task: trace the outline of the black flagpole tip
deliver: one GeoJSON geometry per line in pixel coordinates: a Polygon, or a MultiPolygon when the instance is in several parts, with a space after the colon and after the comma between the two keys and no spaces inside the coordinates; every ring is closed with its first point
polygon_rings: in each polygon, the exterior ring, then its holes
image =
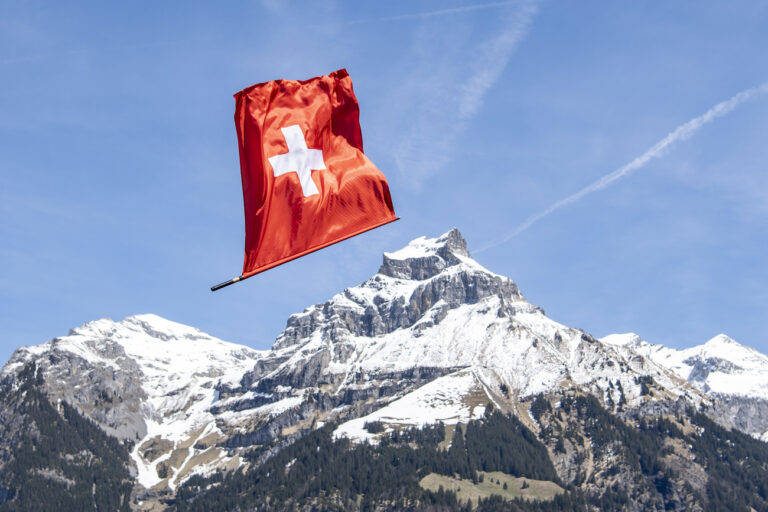
{"type": "Polygon", "coordinates": [[[239,281],[243,280],[243,275],[236,277],[227,281],[223,282],[213,286],[210,288],[212,292],[214,292],[220,289],[235,283],[239,281]]]}

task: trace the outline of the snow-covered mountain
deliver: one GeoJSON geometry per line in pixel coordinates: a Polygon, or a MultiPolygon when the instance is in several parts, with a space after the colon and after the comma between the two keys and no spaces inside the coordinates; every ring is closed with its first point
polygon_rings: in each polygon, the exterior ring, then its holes
{"type": "MultiPolygon", "coordinates": [[[[415,369],[429,370],[434,378],[462,381],[466,396],[475,394],[474,402],[511,405],[517,399],[552,390],[573,387],[586,389],[615,404],[625,403],[634,408],[649,399],[642,394],[641,376],[652,376],[660,394],[673,401],[682,396],[696,403],[705,398],[672,374],[648,359],[620,352],[581,331],[562,325],[546,317],[542,310],[526,301],[512,280],[493,273],[472,260],[460,233],[455,229],[436,239],[419,238],[397,252],[385,253],[380,272],[360,286],[346,290],[327,301],[292,316],[273,349],[247,377],[254,385],[268,388],[277,383],[293,388],[315,384],[336,395],[353,393],[373,400],[374,409],[416,387],[403,379],[415,369]]],[[[450,423],[467,416],[471,403],[445,408],[444,415],[430,418],[450,423]]],[[[422,423],[423,411],[409,415],[402,412],[390,422],[398,425],[422,423]]],[[[413,397],[406,396],[403,403],[393,403],[388,409],[409,410],[413,397]]],[[[338,432],[369,437],[359,430],[342,425],[338,432]]],[[[380,411],[363,420],[387,420],[380,411]]],[[[421,403],[431,402],[433,395],[427,395],[421,403]]]]}
{"type": "MultiPolygon", "coordinates": [[[[139,315],[116,322],[104,319],[91,322],[43,345],[19,348],[1,372],[4,382],[12,382],[29,363],[42,370],[43,388],[52,401],[65,400],[110,433],[133,443],[132,452],[137,482],[148,490],[147,497],[169,495],[189,476],[257,463],[278,447],[328,422],[338,422],[334,435],[373,440],[385,430],[440,421],[449,425],[481,416],[488,405],[515,413],[534,430],[539,427],[527,411],[535,394],[573,392],[594,394],[612,412],[679,410],[682,403],[721,413],[739,406],[745,411],[767,397],[768,358],[721,336],[700,347],[679,351],[651,345],[631,335],[615,335],[600,340],[548,318],[540,308],[526,301],[513,280],[489,271],[472,259],[459,232],[455,229],[437,238],[418,238],[397,252],[385,253],[377,275],[291,317],[270,351],[259,351],[222,341],[198,330],[151,315],[139,315]],[[381,427],[372,432],[365,425],[374,422],[381,427]],[[723,400],[738,395],[738,402],[723,400]]],[[[747,420],[730,422],[753,435],[768,431],[768,407],[763,418],[758,404],[747,420]]]]}
{"type": "Polygon", "coordinates": [[[2,371],[2,377],[12,376],[31,361],[44,371],[44,389],[52,400],[72,403],[112,435],[135,442],[132,456],[136,464],[138,482],[149,488],[163,481],[171,488],[194,467],[197,472],[203,472],[208,468],[231,464],[234,455],[215,448],[215,441],[227,432],[230,418],[225,414],[213,415],[210,405],[218,400],[217,386],[235,384],[264,353],[242,346],[222,341],[193,328],[149,314],[129,317],[119,322],[103,319],[90,322],[44,344],[17,349],[2,371]]]}
{"type": "Polygon", "coordinates": [[[733,426],[768,441],[768,357],[752,348],[740,344],[725,334],[719,334],[702,345],[680,350],[650,343],[633,333],[608,335],[600,340],[621,349],[626,349],[643,356],[670,370],[706,394],[716,399],[721,421],[728,426],[733,426]]]}

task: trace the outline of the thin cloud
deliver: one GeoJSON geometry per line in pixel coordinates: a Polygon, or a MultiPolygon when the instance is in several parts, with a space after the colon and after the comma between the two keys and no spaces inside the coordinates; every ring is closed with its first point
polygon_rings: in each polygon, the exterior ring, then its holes
{"type": "Polygon", "coordinates": [[[589,194],[603,189],[618,180],[645,166],[650,160],[662,156],[666,150],[670,149],[678,142],[689,139],[702,127],[718,118],[726,115],[745,102],[768,92],[768,82],[740,92],[729,99],[714,106],[701,115],[679,126],[641,155],[623,166],[599,179],[575,193],[556,202],[543,211],[531,216],[513,230],[502,237],[485,245],[475,252],[479,253],[508,241],[526,230],[543,218],[566,206],[578,201],[589,194]]]}
{"type": "Polygon", "coordinates": [[[465,120],[475,115],[479,109],[486,92],[497,82],[511,56],[526,34],[537,9],[532,2],[524,5],[512,20],[507,29],[486,44],[477,58],[471,77],[463,86],[463,92],[459,106],[459,119],[465,120]]]}
{"type": "Polygon", "coordinates": [[[415,19],[421,19],[439,16],[449,15],[487,9],[508,6],[514,4],[519,4],[521,0],[509,0],[505,1],[460,7],[444,9],[415,13],[376,18],[364,19],[348,22],[348,24],[357,24],[408,20],[415,19]]]}
{"type": "MultiPolygon", "coordinates": [[[[393,144],[393,157],[400,172],[407,177],[407,183],[417,190],[426,179],[440,171],[453,157],[458,142],[468,123],[480,109],[487,93],[499,80],[511,57],[527,33],[537,11],[537,2],[533,0],[474,5],[471,9],[514,5],[515,9],[506,9],[499,21],[500,28],[491,32],[482,41],[473,44],[467,36],[471,31],[469,25],[462,22],[452,27],[424,25],[425,32],[428,27],[434,29],[414,44],[414,52],[421,55],[421,60],[399,90],[394,104],[408,105],[410,125],[404,132],[398,124],[399,133],[393,144]]],[[[455,11],[447,9],[439,12],[455,11]]]]}
{"type": "Polygon", "coordinates": [[[180,45],[187,45],[191,43],[208,42],[212,42],[217,39],[210,37],[197,37],[174,40],[166,40],[108,46],[104,46],[92,47],[30,55],[0,59],[0,66],[20,64],[36,61],[50,59],[59,59],[81,55],[110,55],[116,51],[122,51],[139,50],[180,45]]]}

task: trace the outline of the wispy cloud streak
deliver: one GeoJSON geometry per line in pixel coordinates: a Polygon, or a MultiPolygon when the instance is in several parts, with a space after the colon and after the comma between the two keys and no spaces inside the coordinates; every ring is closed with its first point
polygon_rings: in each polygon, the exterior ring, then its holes
{"type": "Polygon", "coordinates": [[[532,2],[522,3],[518,2],[521,6],[515,17],[511,19],[507,29],[492,40],[488,42],[479,54],[471,76],[462,88],[462,94],[458,114],[460,120],[465,120],[473,116],[479,109],[485,94],[499,79],[511,56],[519,44],[527,34],[530,25],[536,12],[536,4],[532,2]]]}
{"type": "Polygon", "coordinates": [[[463,20],[449,27],[424,23],[413,52],[422,56],[419,64],[397,90],[394,104],[408,105],[410,121],[408,128],[402,131],[402,123],[398,124],[392,154],[398,169],[412,188],[419,189],[423,182],[444,168],[453,158],[457,144],[468,124],[481,108],[488,91],[499,81],[511,57],[527,34],[537,11],[537,0],[518,0],[520,1],[477,5],[472,8],[514,6],[502,10],[496,21],[497,30],[483,28],[484,38],[478,43],[469,42],[466,36],[471,33],[471,26],[463,20]]]}
{"type": "Polygon", "coordinates": [[[520,0],[509,0],[505,1],[482,4],[453,8],[430,11],[376,18],[364,19],[348,22],[348,24],[374,23],[378,22],[401,21],[415,19],[421,19],[439,16],[457,14],[480,10],[507,6],[520,3],[520,0]]]}
{"type": "Polygon", "coordinates": [[[678,142],[688,139],[696,133],[702,127],[718,118],[726,115],[743,103],[758,96],[768,92],[768,82],[740,92],[729,99],[714,106],[701,115],[679,126],[641,155],[623,166],[604,176],[573,194],[566,197],[556,202],[544,210],[528,218],[513,230],[502,237],[487,244],[474,252],[479,253],[506,242],[530,228],[534,224],[543,218],[566,206],[576,202],[588,195],[603,189],[618,180],[627,176],[646,165],[650,161],[661,156],[678,142]]]}

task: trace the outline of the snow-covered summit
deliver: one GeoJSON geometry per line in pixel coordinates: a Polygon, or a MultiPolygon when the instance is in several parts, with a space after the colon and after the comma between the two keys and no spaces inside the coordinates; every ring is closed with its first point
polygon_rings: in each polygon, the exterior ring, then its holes
{"type": "Polygon", "coordinates": [[[419,237],[411,241],[404,247],[396,251],[384,253],[385,258],[397,260],[402,260],[427,257],[433,255],[440,255],[444,257],[448,251],[467,257],[470,257],[466,241],[457,228],[452,228],[451,230],[436,238],[429,238],[425,236],[419,237]]]}
{"type": "Polygon", "coordinates": [[[719,334],[701,345],[683,349],[676,349],[650,343],[633,333],[608,335],[600,340],[606,343],[629,348],[641,355],[672,371],[704,392],[763,399],[768,400],[768,357],[754,349],[743,345],[724,334],[719,334]]]}
{"type": "Polygon", "coordinates": [[[634,333],[624,333],[620,334],[612,334],[601,338],[601,341],[610,345],[621,347],[631,347],[633,348],[641,346],[645,343],[640,336],[634,333]]]}
{"type": "Polygon", "coordinates": [[[715,336],[702,345],[709,351],[715,351],[724,350],[723,354],[736,350],[743,353],[744,350],[751,351],[751,348],[744,346],[725,334],[722,333],[715,336]]]}
{"type": "Polygon", "coordinates": [[[68,335],[55,338],[45,344],[17,349],[3,370],[4,375],[15,370],[33,355],[55,352],[69,353],[91,363],[105,364],[118,368],[126,359],[140,363],[140,370],[145,377],[166,373],[175,375],[177,380],[181,377],[191,377],[195,375],[217,373],[224,378],[226,367],[237,368],[233,362],[244,361],[247,368],[264,353],[241,345],[223,341],[193,327],[168,320],[153,314],[141,314],[127,317],[118,322],[105,318],[91,321],[70,330],[68,335]]]}
{"type": "Polygon", "coordinates": [[[383,253],[383,262],[379,270],[379,274],[394,278],[408,280],[424,280],[435,276],[450,267],[462,266],[486,273],[492,273],[472,259],[467,247],[466,241],[457,228],[453,229],[436,238],[418,237],[399,250],[383,253]]]}
{"type": "Polygon", "coordinates": [[[326,302],[309,307],[304,312],[292,315],[288,320],[286,328],[275,342],[274,349],[280,349],[307,342],[312,336],[340,338],[345,335],[370,337],[392,332],[399,329],[412,327],[427,316],[442,317],[449,310],[465,304],[474,304],[489,296],[499,297],[508,303],[525,302],[516,285],[511,279],[492,273],[473,260],[459,231],[455,228],[437,238],[420,237],[396,252],[384,253],[381,267],[376,275],[358,286],[346,289],[326,302]]]}

